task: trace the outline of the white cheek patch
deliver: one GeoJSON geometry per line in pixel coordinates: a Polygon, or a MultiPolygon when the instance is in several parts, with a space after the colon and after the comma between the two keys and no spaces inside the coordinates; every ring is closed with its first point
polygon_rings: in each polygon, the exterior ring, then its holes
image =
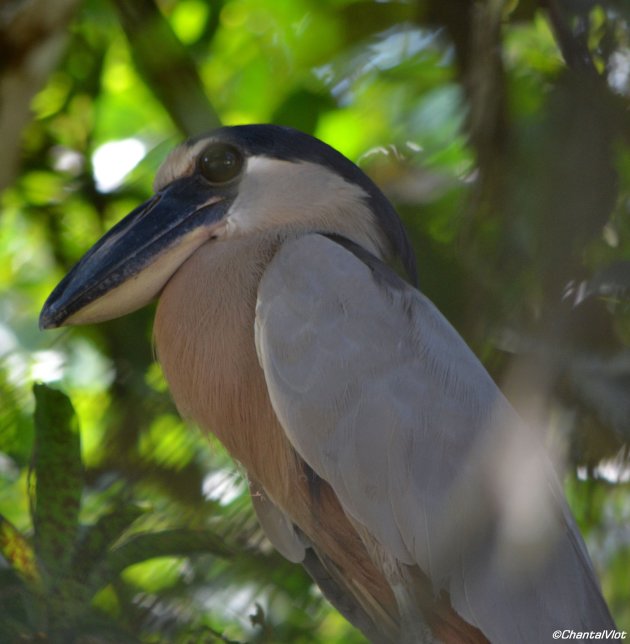
{"type": "Polygon", "coordinates": [[[305,161],[288,161],[259,156],[248,158],[245,175],[240,184],[238,196],[230,210],[227,222],[227,236],[267,230],[274,227],[319,232],[339,233],[359,243],[379,256],[386,254],[387,244],[373,214],[366,204],[367,194],[359,185],[349,182],[334,172],[321,165],[305,161]]]}
{"type": "Polygon", "coordinates": [[[304,161],[294,162],[259,156],[249,158],[245,175],[239,187],[239,193],[230,211],[230,226],[244,231],[277,225],[294,223],[298,220],[302,221],[315,220],[321,217],[324,212],[344,207],[344,203],[357,206],[366,195],[359,186],[350,183],[321,165],[304,161]]]}

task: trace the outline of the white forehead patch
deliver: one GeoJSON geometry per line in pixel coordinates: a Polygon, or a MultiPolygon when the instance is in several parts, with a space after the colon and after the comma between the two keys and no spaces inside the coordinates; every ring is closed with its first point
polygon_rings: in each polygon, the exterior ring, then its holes
{"type": "Polygon", "coordinates": [[[159,191],[174,180],[182,177],[191,175],[194,171],[197,157],[212,139],[206,138],[196,142],[192,147],[185,143],[178,146],[171,152],[159,168],[154,180],[153,186],[155,191],[159,191]]]}

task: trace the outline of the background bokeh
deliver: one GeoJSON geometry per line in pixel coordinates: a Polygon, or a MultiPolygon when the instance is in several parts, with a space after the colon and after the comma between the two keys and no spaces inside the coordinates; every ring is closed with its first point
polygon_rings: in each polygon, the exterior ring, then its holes
{"type": "Polygon", "coordinates": [[[630,630],[630,336],[630,30],[625,0],[526,0],[474,2],[470,0],[13,0],[0,5],[0,509],[0,641],[151,641],[356,642],[364,640],[326,604],[303,571],[275,554],[258,529],[247,497],[245,477],[216,443],[179,419],[152,353],[152,308],[100,326],[50,332],[38,331],[37,314],[52,287],[103,232],[150,194],[153,175],[169,150],[182,139],[222,124],[269,122],[294,126],[322,138],[361,165],[397,206],[417,251],[421,289],[437,304],[479,356],[519,411],[542,433],[556,460],[618,626],[630,630]],[[37,424],[32,385],[46,382],[70,396],[76,417],[65,398],[40,387],[37,424]],[[108,572],[85,579],[93,561],[106,561],[108,572]],[[55,452],[55,431],[69,441],[55,452]],[[60,549],[46,554],[46,534],[60,549]]]}

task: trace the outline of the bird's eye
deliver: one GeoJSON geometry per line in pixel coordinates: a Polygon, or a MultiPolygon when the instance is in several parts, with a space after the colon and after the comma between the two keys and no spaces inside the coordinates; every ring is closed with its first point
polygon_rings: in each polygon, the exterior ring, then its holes
{"type": "Polygon", "coordinates": [[[199,159],[199,170],[204,177],[212,183],[219,184],[226,183],[237,177],[241,171],[244,161],[242,153],[234,146],[224,143],[213,143],[202,154],[199,159]]]}

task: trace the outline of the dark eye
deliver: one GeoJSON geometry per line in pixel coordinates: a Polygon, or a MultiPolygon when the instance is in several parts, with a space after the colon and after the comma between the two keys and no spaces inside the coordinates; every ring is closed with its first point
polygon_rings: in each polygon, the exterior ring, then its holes
{"type": "Polygon", "coordinates": [[[235,147],[229,144],[223,143],[213,143],[203,152],[199,159],[199,169],[201,173],[206,179],[212,183],[219,184],[228,182],[238,176],[241,171],[244,160],[240,151],[235,147]]]}

